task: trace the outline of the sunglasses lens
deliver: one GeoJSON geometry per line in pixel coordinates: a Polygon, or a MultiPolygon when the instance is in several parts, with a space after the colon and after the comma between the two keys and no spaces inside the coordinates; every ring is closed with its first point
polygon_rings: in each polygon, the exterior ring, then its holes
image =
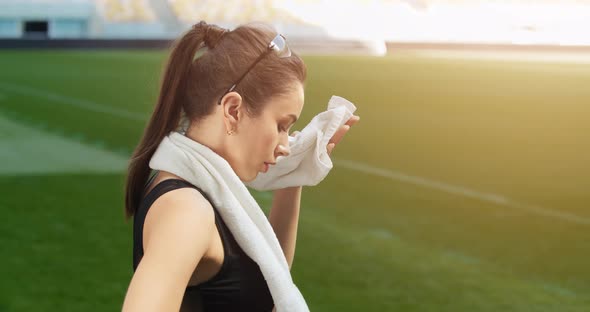
{"type": "Polygon", "coordinates": [[[291,52],[286,42],[285,38],[281,35],[277,35],[272,41],[271,44],[271,48],[276,51],[279,57],[287,57],[291,56],[291,52]]]}

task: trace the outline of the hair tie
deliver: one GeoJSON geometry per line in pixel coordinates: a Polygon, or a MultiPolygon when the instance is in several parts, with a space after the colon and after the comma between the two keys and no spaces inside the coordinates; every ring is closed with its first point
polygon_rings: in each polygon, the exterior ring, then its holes
{"type": "Polygon", "coordinates": [[[204,34],[204,38],[203,38],[206,45],[211,48],[214,48],[217,44],[225,35],[225,34],[229,32],[229,30],[217,26],[215,25],[207,24],[205,25],[204,34]]]}

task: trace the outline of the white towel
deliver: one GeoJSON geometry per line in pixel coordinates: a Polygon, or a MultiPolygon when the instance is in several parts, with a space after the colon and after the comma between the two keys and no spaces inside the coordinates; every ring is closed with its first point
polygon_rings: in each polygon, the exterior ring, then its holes
{"type": "Polygon", "coordinates": [[[328,109],[314,117],[311,122],[294,137],[289,137],[290,155],[278,157],[276,165],[270,167],[266,173],[261,173],[252,181],[246,183],[246,185],[257,190],[272,190],[294,186],[311,186],[316,185],[322,181],[333,167],[332,162],[327,152],[327,144],[339,127],[345,124],[353,115],[356,108],[353,103],[341,97],[332,96],[328,104],[328,109]]]}
{"type": "Polygon", "coordinates": [[[149,165],[152,169],[170,172],[186,180],[199,188],[207,194],[244,252],[258,264],[269,288],[277,312],[292,312],[309,311],[306,302],[292,280],[287,262],[276,236],[268,220],[253,197],[226,160],[204,145],[192,140],[177,132],[171,132],[161,143],[150,161],[149,165]]]}

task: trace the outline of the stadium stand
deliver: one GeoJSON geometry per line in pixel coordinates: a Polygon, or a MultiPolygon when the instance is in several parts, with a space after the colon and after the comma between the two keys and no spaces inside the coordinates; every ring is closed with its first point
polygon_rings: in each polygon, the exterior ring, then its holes
{"type": "Polygon", "coordinates": [[[168,0],[178,18],[185,23],[194,23],[195,20],[207,20],[216,21],[221,23],[238,24],[246,23],[250,21],[260,21],[270,23],[306,24],[303,20],[286,11],[282,10],[274,5],[274,1],[270,0],[255,1],[243,0],[230,0],[221,2],[214,0],[195,1],[193,0],[168,0]]]}
{"type": "Polygon", "coordinates": [[[97,0],[97,9],[105,20],[112,22],[150,22],[155,20],[155,15],[149,4],[146,0],[97,0]]]}
{"type": "MultiPolygon", "coordinates": [[[[273,24],[278,31],[286,35],[299,52],[304,53],[372,54],[377,55],[385,55],[386,49],[384,40],[367,39],[353,36],[343,37],[334,36],[322,25],[307,18],[300,10],[296,12],[291,9],[298,6],[306,9],[313,9],[317,1],[303,0],[286,1],[264,0],[230,0],[224,1],[208,0],[26,0],[0,0],[0,39],[48,39],[53,40],[74,39],[97,40],[169,40],[175,38],[195,23],[202,20],[231,29],[241,24],[258,21],[273,24]]],[[[31,45],[51,46],[53,45],[38,42],[31,45]]],[[[19,46],[31,46],[18,41],[19,46]]],[[[72,42],[67,42],[67,47],[71,47],[72,42]]],[[[92,43],[95,47],[101,43],[92,43]]],[[[106,46],[113,46],[110,42],[106,46]]]]}

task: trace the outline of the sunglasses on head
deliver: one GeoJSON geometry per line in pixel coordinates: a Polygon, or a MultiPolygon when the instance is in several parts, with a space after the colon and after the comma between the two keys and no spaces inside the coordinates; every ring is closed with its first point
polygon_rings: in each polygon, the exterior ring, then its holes
{"type": "Polygon", "coordinates": [[[247,74],[247,73],[251,71],[254,66],[259,62],[267,55],[273,52],[277,54],[278,57],[282,58],[291,57],[291,51],[287,45],[286,40],[284,36],[279,33],[269,44],[266,51],[261,54],[240,77],[219,99],[218,104],[221,104],[222,99],[227,93],[232,92],[243,79],[247,74]]]}

